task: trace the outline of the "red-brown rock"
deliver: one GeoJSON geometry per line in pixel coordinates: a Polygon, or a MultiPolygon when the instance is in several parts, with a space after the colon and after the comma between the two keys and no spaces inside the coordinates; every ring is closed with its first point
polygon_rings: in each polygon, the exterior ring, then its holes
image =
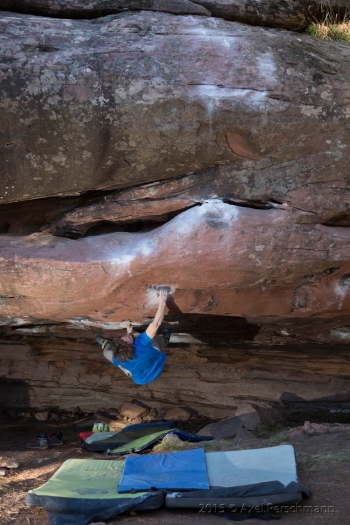
{"type": "Polygon", "coordinates": [[[6,236],[0,239],[1,254],[0,265],[1,273],[4,277],[0,284],[0,292],[2,299],[2,319],[4,323],[26,323],[46,319],[82,324],[106,325],[131,319],[140,323],[154,314],[158,302],[154,286],[168,285],[172,291],[168,304],[169,312],[176,305],[176,311],[222,315],[332,318],[349,313],[350,297],[348,290],[350,279],[349,245],[350,233],[347,229],[312,224],[313,216],[304,212],[277,210],[257,210],[225,204],[218,200],[212,200],[184,212],[162,226],[147,233],[118,233],[75,240],[59,238],[46,234],[26,238],[6,236]]]}

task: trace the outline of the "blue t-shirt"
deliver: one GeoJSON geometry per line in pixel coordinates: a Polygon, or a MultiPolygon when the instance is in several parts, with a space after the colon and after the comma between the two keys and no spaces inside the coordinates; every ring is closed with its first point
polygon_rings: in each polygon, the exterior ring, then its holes
{"type": "Polygon", "coordinates": [[[121,366],[132,373],[132,379],[137,384],[146,384],[156,379],[163,369],[165,361],[169,358],[167,355],[153,348],[151,344],[152,339],[148,336],[146,332],[144,332],[136,337],[133,344],[134,348],[134,358],[124,361],[119,361],[113,357],[113,364],[116,366],[121,366]]]}

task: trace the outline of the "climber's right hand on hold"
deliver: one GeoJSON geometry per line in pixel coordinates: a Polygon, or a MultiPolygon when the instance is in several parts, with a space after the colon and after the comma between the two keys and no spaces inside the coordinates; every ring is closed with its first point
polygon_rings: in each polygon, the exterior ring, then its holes
{"type": "Polygon", "coordinates": [[[166,290],[162,289],[159,291],[158,302],[161,303],[165,304],[167,299],[168,293],[166,290]]]}
{"type": "Polygon", "coordinates": [[[159,292],[158,303],[158,309],[156,313],[155,317],[153,321],[148,327],[146,330],[146,334],[152,339],[154,338],[157,333],[158,328],[159,328],[163,320],[164,316],[164,311],[168,294],[167,290],[162,289],[161,288],[159,292]]]}

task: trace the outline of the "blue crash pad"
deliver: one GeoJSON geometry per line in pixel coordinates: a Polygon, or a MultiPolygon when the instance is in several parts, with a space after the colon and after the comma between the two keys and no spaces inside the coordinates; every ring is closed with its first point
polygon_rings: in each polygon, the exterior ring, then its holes
{"type": "Polygon", "coordinates": [[[202,448],[193,450],[145,456],[127,456],[125,460],[124,469],[121,480],[118,487],[118,492],[122,493],[134,491],[147,491],[152,488],[171,490],[184,490],[209,489],[209,484],[204,451],[202,448]]]}

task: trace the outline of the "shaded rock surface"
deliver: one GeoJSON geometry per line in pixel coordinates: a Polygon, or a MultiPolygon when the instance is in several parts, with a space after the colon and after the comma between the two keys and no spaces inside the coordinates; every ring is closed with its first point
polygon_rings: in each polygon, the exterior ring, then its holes
{"type": "Polygon", "coordinates": [[[46,411],[44,412],[39,412],[35,414],[35,418],[39,421],[46,421],[48,418],[48,412],[46,411]]]}
{"type": "Polygon", "coordinates": [[[211,12],[212,16],[223,18],[226,20],[234,20],[250,24],[299,30],[315,20],[324,20],[326,13],[334,11],[342,19],[348,7],[348,0],[332,0],[328,2],[321,0],[287,0],[283,1],[269,0],[196,0],[197,3],[203,5],[211,12]]]}
{"type": "Polygon", "coordinates": [[[137,404],[133,402],[126,402],[121,406],[120,411],[121,416],[125,416],[129,419],[133,420],[137,418],[141,418],[149,412],[149,407],[145,406],[140,406],[140,404],[137,404]]]}
{"type": "Polygon", "coordinates": [[[243,424],[241,419],[237,417],[233,416],[233,417],[226,418],[219,422],[209,424],[198,432],[197,431],[197,435],[202,436],[210,436],[216,439],[227,439],[236,436],[241,430],[243,428],[243,424]]]}
{"type": "MultiPolygon", "coordinates": [[[[141,387],[133,383],[118,369],[112,366],[103,356],[100,348],[95,341],[95,333],[90,329],[77,332],[75,328],[67,329],[56,325],[57,333],[22,334],[15,328],[2,333],[0,348],[0,395],[4,406],[23,407],[33,406],[45,408],[55,406],[71,408],[78,406],[87,411],[96,410],[102,407],[120,406],[124,402],[135,398],[151,407],[156,407],[162,415],[173,406],[187,405],[206,418],[218,419],[233,416],[239,403],[250,403],[256,406],[262,400],[266,403],[285,403],[302,407],[311,405],[315,411],[336,406],[350,406],[349,380],[350,374],[350,350],[348,345],[315,344],[291,345],[241,344],[236,343],[229,323],[226,330],[221,326],[221,337],[211,332],[215,345],[181,345],[171,344],[166,348],[169,366],[156,382],[141,387]]],[[[117,333],[113,330],[105,334],[117,333]]]]}
{"type": "Polygon", "coordinates": [[[235,441],[240,442],[241,442],[255,446],[259,444],[262,440],[254,435],[254,434],[245,428],[242,428],[237,434],[235,437],[235,441]]]}
{"type": "MultiPolygon", "coordinates": [[[[242,404],[276,403],[326,405],[349,402],[350,278],[349,235],[349,112],[350,48],[343,43],[321,42],[301,34],[249,26],[208,16],[209,12],[228,19],[295,28],[305,23],[305,10],[313,14],[320,2],[195,2],[183,1],[103,2],[105,9],[129,11],[100,18],[102,2],[42,2],[12,2],[10,7],[30,14],[0,12],[0,185],[0,388],[5,406],[41,407],[40,412],[53,405],[87,410],[119,405],[135,397],[163,414],[173,406],[189,406],[208,418],[231,417],[242,404]],[[170,366],[154,384],[138,387],[104,359],[95,341],[96,334],[118,337],[129,320],[142,331],[153,316],[157,305],[156,287],[162,285],[169,287],[165,324],[173,333],[168,353],[170,366]]],[[[4,0],[0,0],[0,8],[9,8],[4,0]]]]}
{"type": "Polygon", "coordinates": [[[260,417],[257,411],[253,406],[248,403],[243,403],[238,405],[235,414],[242,422],[243,427],[248,430],[256,430],[261,423],[260,417]]]}
{"type": "Polygon", "coordinates": [[[350,66],[348,45],[322,42],[307,36],[250,26],[204,17],[172,15],[142,11],[88,21],[54,19],[1,12],[0,19],[2,53],[7,57],[0,69],[0,88],[3,94],[0,113],[2,178],[5,191],[1,197],[2,203],[58,195],[79,194],[85,191],[119,188],[211,170],[211,178],[218,178],[238,198],[284,202],[289,193],[300,208],[316,211],[316,201],[347,198],[348,112],[350,66]]]}
{"type": "Polygon", "coordinates": [[[180,421],[185,422],[189,419],[191,415],[190,411],[183,407],[174,407],[166,412],[164,415],[164,419],[167,421],[180,421]]]}
{"type": "Polygon", "coordinates": [[[93,18],[129,10],[139,10],[162,11],[174,14],[189,14],[210,15],[232,21],[237,21],[249,24],[300,30],[311,21],[325,19],[327,13],[333,12],[342,20],[348,7],[348,0],[330,0],[326,2],[322,0],[286,0],[282,1],[270,0],[196,0],[192,1],[186,0],[92,0],[88,1],[82,0],[0,0],[0,9],[17,12],[44,16],[68,18],[93,18]]]}
{"type": "Polygon", "coordinates": [[[92,0],[88,1],[84,0],[0,0],[0,9],[20,13],[44,16],[66,18],[94,18],[131,10],[140,10],[161,11],[174,14],[181,14],[210,15],[210,12],[203,6],[189,0],[92,0]]]}

